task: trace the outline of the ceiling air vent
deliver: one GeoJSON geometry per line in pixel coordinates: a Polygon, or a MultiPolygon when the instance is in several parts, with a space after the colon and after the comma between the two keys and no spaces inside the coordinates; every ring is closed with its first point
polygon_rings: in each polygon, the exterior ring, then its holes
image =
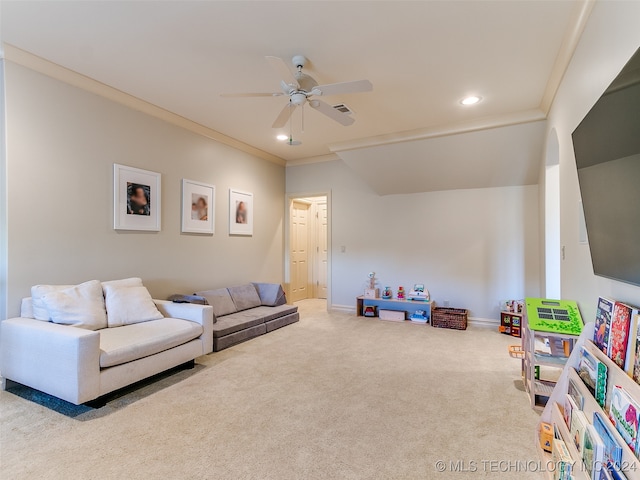
{"type": "Polygon", "coordinates": [[[338,105],[333,105],[333,108],[343,113],[350,114],[354,113],[344,104],[336,104],[338,105]]]}

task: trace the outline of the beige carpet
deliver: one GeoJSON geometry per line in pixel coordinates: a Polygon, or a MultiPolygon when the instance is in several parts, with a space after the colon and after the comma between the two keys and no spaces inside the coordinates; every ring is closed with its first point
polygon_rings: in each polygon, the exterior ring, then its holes
{"type": "Polygon", "coordinates": [[[324,313],[322,301],[306,301],[299,303],[302,321],[232,348],[200,358],[195,369],[167,375],[118,396],[101,409],[76,408],[45,396],[36,401],[24,398],[35,392],[21,387],[1,393],[0,478],[7,479],[419,479],[468,478],[541,479],[542,474],[522,472],[536,469],[537,456],[534,444],[534,431],[538,416],[528,407],[528,398],[521,388],[519,361],[509,358],[506,347],[515,341],[492,330],[479,328],[458,331],[324,313]]]}

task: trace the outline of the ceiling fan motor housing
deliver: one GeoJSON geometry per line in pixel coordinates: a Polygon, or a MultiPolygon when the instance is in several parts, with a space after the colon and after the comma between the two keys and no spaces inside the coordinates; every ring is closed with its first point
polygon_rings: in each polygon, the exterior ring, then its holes
{"type": "Polygon", "coordinates": [[[303,93],[294,93],[290,96],[291,102],[295,105],[301,105],[306,102],[307,96],[303,93]]]}

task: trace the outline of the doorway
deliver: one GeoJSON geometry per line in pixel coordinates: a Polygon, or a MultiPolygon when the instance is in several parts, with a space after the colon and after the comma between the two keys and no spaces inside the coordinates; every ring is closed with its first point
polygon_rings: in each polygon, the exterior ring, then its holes
{"type": "Polygon", "coordinates": [[[329,204],[327,195],[319,195],[290,198],[289,208],[288,267],[288,275],[289,297],[291,302],[296,302],[308,299],[320,299],[328,301],[329,291],[329,259],[330,255],[329,242],[329,204]]]}

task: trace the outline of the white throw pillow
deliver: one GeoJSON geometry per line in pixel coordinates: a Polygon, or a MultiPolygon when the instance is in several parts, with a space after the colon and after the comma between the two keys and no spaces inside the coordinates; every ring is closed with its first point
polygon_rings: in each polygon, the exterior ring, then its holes
{"type": "Polygon", "coordinates": [[[49,293],[65,290],[74,287],[74,285],[36,285],[31,287],[31,292],[33,307],[33,315],[35,319],[45,321],[51,320],[49,313],[42,299],[43,296],[49,293]]]}
{"type": "Polygon", "coordinates": [[[142,279],[138,277],[133,277],[129,278],[102,282],[102,286],[105,298],[106,297],[106,293],[105,286],[122,287],[142,287],[143,285],[142,279]]]}
{"type": "Polygon", "coordinates": [[[121,286],[103,285],[106,294],[105,299],[107,314],[107,322],[109,327],[115,327],[165,318],[157,308],[145,286],[137,286],[133,287],[121,286]]]}
{"type": "Polygon", "coordinates": [[[75,326],[91,330],[96,330],[108,327],[104,300],[100,281],[93,280],[76,286],[62,290],[52,291],[43,295],[41,299],[45,306],[52,321],[56,323],[75,326]]]}

